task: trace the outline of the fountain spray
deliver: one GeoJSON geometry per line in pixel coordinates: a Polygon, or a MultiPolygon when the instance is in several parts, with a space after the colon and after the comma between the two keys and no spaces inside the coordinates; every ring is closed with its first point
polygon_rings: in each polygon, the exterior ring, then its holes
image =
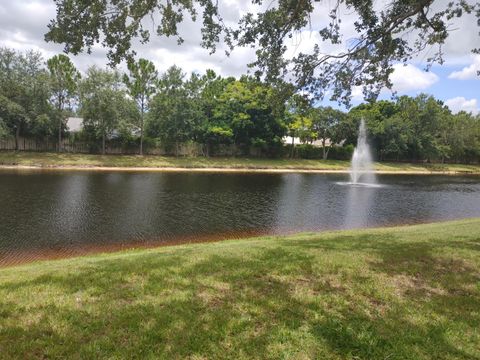
{"type": "Polygon", "coordinates": [[[360,124],[358,136],[357,145],[354,150],[351,163],[350,174],[351,183],[355,185],[364,184],[376,184],[376,179],[375,175],[373,171],[373,164],[371,155],[370,148],[367,141],[367,133],[365,121],[362,117],[360,124]]]}

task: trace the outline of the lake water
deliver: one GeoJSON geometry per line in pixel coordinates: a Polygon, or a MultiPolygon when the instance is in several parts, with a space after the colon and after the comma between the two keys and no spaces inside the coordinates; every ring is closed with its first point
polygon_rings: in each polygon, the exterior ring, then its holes
{"type": "Polygon", "coordinates": [[[409,224],[480,216],[480,176],[430,176],[380,175],[377,180],[382,186],[369,188],[344,186],[340,183],[348,180],[348,174],[299,174],[217,173],[101,172],[25,171],[1,170],[0,175],[0,264],[9,264],[43,258],[62,257],[100,251],[140,246],[153,246],[164,243],[203,241],[263,234],[283,234],[296,232],[409,224]]]}

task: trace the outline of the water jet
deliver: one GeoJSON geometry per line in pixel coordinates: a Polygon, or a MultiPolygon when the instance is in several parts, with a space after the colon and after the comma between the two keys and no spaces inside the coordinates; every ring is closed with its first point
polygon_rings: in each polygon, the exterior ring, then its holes
{"type": "Polygon", "coordinates": [[[360,124],[357,142],[357,145],[354,150],[351,163],[350,172],[350,184],[358,186],[367,185],[376,185],[376,177],[374,171],[370,148],[367,139],[367,131],[365,121],[362,117],[360,124]]]}

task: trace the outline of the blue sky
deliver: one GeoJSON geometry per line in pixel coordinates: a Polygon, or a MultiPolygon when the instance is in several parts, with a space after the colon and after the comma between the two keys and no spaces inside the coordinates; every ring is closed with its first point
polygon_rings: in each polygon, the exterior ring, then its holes
{"type": "MultiPolygon", "coordinates": [[[[447,65],[435,65],[430,69],[430,73],[436,76],[436,80],[432,78],[425,87],[421,86],[415,87],[415,80],[411,85],[403,86],[404,90],[398,91],[397,95],[404,95],[415,96],[421,93],[432,94],[437,98],[447,103],[451,109],[455,112],[460,110],[464,110],[469,112],[478,113],[480,106],[480,78],[477,74],[470,76],[464,75],[464,79],[452,78],[452,74],[456,73],[460,73],[465,69],[471,67],[471,64],[467,64],[447,65]]],[[[392,94],[387,90],[379,96],[380,98],[390,100],[392,94]]],[[[362,102],[361,97],[354,97],[353,104],[356,105],[362,102]]],[[[419,69],[423,69],[422,64],[411,64],[419,69]]],[[[480,65],[477,69],[480,70],[480,65]]]]}
{"type": "MultiPolygon", "coordinates": [[[[465,110],[478,114],[480,106],[480,78],[476,73],[480,68],[480,56],[472,56],[470,50],[480,46],[479,29],[475,18],[464,16],[450,25],[457,30],[452,32],[443,48],[446,65],[433,67],[429,73],[423,72],[424,65],[420,60],[406,66],[397,65],[392,80],[399,95],[409,95],[414,96],[422,92],[430,94],[443,101],[454,111],[465,110]]],[[[200,24],[187,20],[179,28],[185,39],[183,46],[177,46],[176,39],[159,38],[154,35],[148,45],[133,44],[139,56],[152,60],[161,73],[174,64],[179,66],[186,72],[196,71],[201,73],[210,68],[225,76],[238,76],[247,71],[247,64],[255,58],[254,49],[237,48],[230,57],[226,57],[222,49],[211,55],[199,45],[201,41],[200,24]]],[[[55,17],[55,5],[53,0],[0,0],[0,45],[23,51],[31,49],[38,50],[47,58],[62,52],[62,45],[43,42],[43,38],[50,20],[55,17]]],[[[314,43],[319,42],[318,32],[311,30],[320,27],[327,21],[332,1],[323,0],[315,4],[316,8],[311,18],[312,28],[303,30],[296,34],[287,46],[291,55],[311,51],[314,43]]],[[[258,11],[249,0],[219,0],[220,8],[226,22],[235,23],[242,14],[258,11]]],[[[96,45],[91,55],[81,54],[72,58],[77,67],[84,72],[90,65],[106,66],[106,50],[96,45]]],[[[345,10],[342,16],[342,29],[346,43],[356,35],[353,25],[355,18],[351,11],[345,10]]],[[[325,52],[341,51],[321,42],[321,50],[325,52]]],[[[354,105],[362,100],[357,91],[353,100],[354,105]]],[[[433,7],[443,5],[446,0],[434,1],[433,7]]],[[[376,5],[384,7],[387,0],[377,0],[376,5]]],[[[383,93],[382,98],[390,98],[390,93],[383,93]]]]}
{"type": "MultiPolygon", "coordinates": [[[[437,97],[444,100],[460,96],[467,98],[475,98],[479,96],[480,85],[479,78],[459,79],[449,78],[449,75],[455,72],[460,71],[466,67],[462,65],[450,66],[444,65],[442,66],[436,65],[432,67],[431,72],[438,76],[439,80],[433,83],[432,85],[425,89],[425,92],[433,94],[437,97]]],[[[419,90],[414,90],[410,91],[406,91],[405,94],[413,96],[420,92],[419,90]]]]}
{"type": "Polygon", "coordinates": [[[466,98],[477,98],[479,95],[480,86],[479,77],[466,79],[450,79],[448,76],[456,71],[460,71],[466,67],[464,66],[437,66],[433,67],[432,72],[439,76],[440,80],[432,85],[428,90],[433,94],[440,98],[445,100],[453,97],[462,96],[466,98]]]}

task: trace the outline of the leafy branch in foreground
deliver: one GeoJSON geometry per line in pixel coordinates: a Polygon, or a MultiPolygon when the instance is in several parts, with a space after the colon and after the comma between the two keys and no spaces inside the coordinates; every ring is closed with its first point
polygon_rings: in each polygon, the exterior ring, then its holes
{"type": "MultiPolygon", "coordinates": [[[[329,92],[332,100],[348,104],[354,87],[362,86],[366,99],[374,99],[383,87],[391,88],[390,76],[395,62],[407,62],[427,48],[435,47],[434,54],[427,59],[427,67],[443,61],[442,46],[448,37],[452,20],[471,13],[480,22],[480,2],[457,0],[441,4],[432,0],[394,0],[380,6],[372,0],[337,0],[331,5],[328,24],[313,21],[325,2],[310,0],[251,0],[251,4],[259,11],[246,13],[233,25],[222,17],[219,2],[212,0],[148,0],[55,0],[58,15],[49,25],[46,40],[64,44],[66,52],[77,54],[83,51],[91,52],[94,45],[99,42],[108,49],[108,57],[112,65],[127,59],[130,63],[136,54],[132,47],[132,40],[139,39],[143,44],[150,40],[151,32],[148,18],[157,25],[156,34],[160,36],[176,37],[179,43],[184,42],[178,26],[189,16],[194,22],[201,14],[202,20],[202,46],[212,52],[216,51],[218,45],[225,45],[227,55],[237,47],[252,47],[256,49],[256,60],[250,64],[256,75],[271,83],[283,78],[294,82],[298,89],[308,90],[320,100],[329,92]],[[303,31],[313,31],[319,35],[311,52],[300,53],[294,56],[288,56],[288,40],[303,31]],[[358,18],[354,23],[355,37],[347,39],[341,12],[347,11],[358,18]],[[326,51],[325,47],[331,45],[337,50],[326,51]]],[[[478,53],[480,49],[476,47],[473,52],[478,53]]]]}

